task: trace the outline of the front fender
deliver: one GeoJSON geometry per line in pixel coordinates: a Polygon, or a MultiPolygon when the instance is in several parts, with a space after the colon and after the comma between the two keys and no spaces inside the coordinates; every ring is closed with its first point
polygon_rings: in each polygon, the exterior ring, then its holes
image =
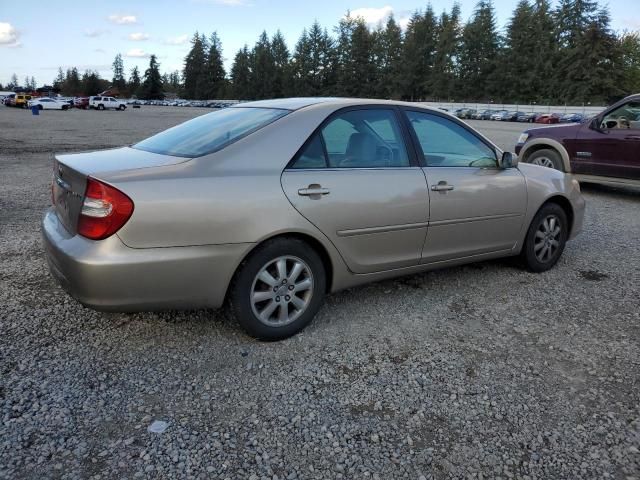
{"type": "Polygon", "coordinates": [[[523,161],[532,153],[542,147],[552,148],[560,154],[563,162],[564,172],[568,173],[572,173],[569,154],[565,147],[558,141],[548,138],[534,138],[527,141],[522,147],[519,156],[523,161]]]}

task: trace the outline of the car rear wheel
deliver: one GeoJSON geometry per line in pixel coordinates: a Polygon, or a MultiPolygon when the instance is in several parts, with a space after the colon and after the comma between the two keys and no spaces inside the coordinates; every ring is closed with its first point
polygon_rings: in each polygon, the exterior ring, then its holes
{"type": "Polygon", "coordinates": [[[555,203],[546,203],[538,212],[531,223],[528,230],[521,256],[526,267],[533,272],[543,272],[549,270],[556,264],[564,249],[568,235],[568,223],[567,216],[563,208],[555,203]]]}
{"type": "Polygon", "coordinates": [[[326,274],[322,261],[317,253],[301,240],[289,238],[276,238],[258,247],[241,265],[231,286],[230,297],[232,309],[241,326],[253,337],[266,340],[279,340],[293,335],[305,327],[315,316],[322,304],[326,285],[326,274]]]}
{"type": "Polygon", "coordinates": [[[98,105],[97,109],[99,110],[103,110],[105,109],[104,105],[100,104],[101,105],[98,105]]]}
{"type": "Polygon", "coordinates": [[[563,171],[562,160],[560,154],[554,150],[550,149],[542,149],[533,153],[528,157],[527,162],[532,164],[563,171]]]}

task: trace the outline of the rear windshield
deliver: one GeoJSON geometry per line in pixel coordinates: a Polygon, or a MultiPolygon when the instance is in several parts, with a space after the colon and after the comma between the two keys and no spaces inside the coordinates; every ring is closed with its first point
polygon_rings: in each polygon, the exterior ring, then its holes
{"type": "Polygon", "coordinates": [[[174,156],[193,157],[203,156],[218,150],[246,135],[257,130],[289,113],[287,110],[262,108],[244,107],[242,108],[230,108],[204,115],[181,124],[155,135],[134,145],[133,148],[150,152],[174,156]]]}

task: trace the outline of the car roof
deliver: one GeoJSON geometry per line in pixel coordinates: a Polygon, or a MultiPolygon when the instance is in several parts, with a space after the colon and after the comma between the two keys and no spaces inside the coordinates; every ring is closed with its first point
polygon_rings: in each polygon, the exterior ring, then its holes
{"type": "Polygon", "coordinates": [[[323,104],[335,106],[340,108],[344,107],[362,105],[400,105],[442,111],[422,103],[416,103],[388,100],[357,98],[325,97],[299,97],[297,98],[289,98],[244,102],[233,105],[232,108],[254,107],[269,108],[292,110],[298,110],[312,105],[323,104]]]}

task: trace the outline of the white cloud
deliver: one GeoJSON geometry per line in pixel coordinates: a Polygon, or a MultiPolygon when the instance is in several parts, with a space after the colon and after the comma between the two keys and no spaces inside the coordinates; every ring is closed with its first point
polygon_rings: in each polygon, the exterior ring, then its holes
{"type": "Polygon", "coordinates": [[[13,47],[17,47],[21,46],[20,39],[19,41],[20,36],[19,32],[9,23],[0,22],[0,46],[13,47]]]}
{"type": "Polygon", "coordinates": [[[137,48],[128,51],[125,55],[126,57],[133,58],[149,58],[150,56],[151,55],[147,53],[141,49],[137,48]]]}
{"type": "Polygon", "coordinates": [[[145,41],[149,39],[150,37],[148,34],[140,32],[134,32],[136,33],[131,33],[128,35],[128,39],[134,41],[145,41]]]}
{"type": "Polygon", "coordinates": [[[405,29],[410,19],[410,12],[406,11],[395,12],[392,6],[387,5],[379,8],[364,7],[352,10],[350,14],[352,18],[362,18],[370,28],[375,27],[382,22],[383,23],[393,14],[395,17],[396,21],[402,29],[405,29]]]}
{"type": "Polygon", "coordinates": [[[189,35],[187,34],[183,34],[185,35],[181,35],[174,37],[170,37],[166,39],[164,43],[168,45],[182,45],[186,44],[189,40],[189,35]]]}
{"type": "Polygon", "coordinates": [[[85,29],[84,34],[84,36],[92,38],[98,37],[108,33],[110,31],[103,29],[85,29]]]}
{"type": "Polygon", "coordinates": [[[134,24],[138,23],[137,18],[135,15],[119,15],[113,14],[108,17],[108,20],[112,22],[113,23],[120,25],[125,25],[134,24]]]}

